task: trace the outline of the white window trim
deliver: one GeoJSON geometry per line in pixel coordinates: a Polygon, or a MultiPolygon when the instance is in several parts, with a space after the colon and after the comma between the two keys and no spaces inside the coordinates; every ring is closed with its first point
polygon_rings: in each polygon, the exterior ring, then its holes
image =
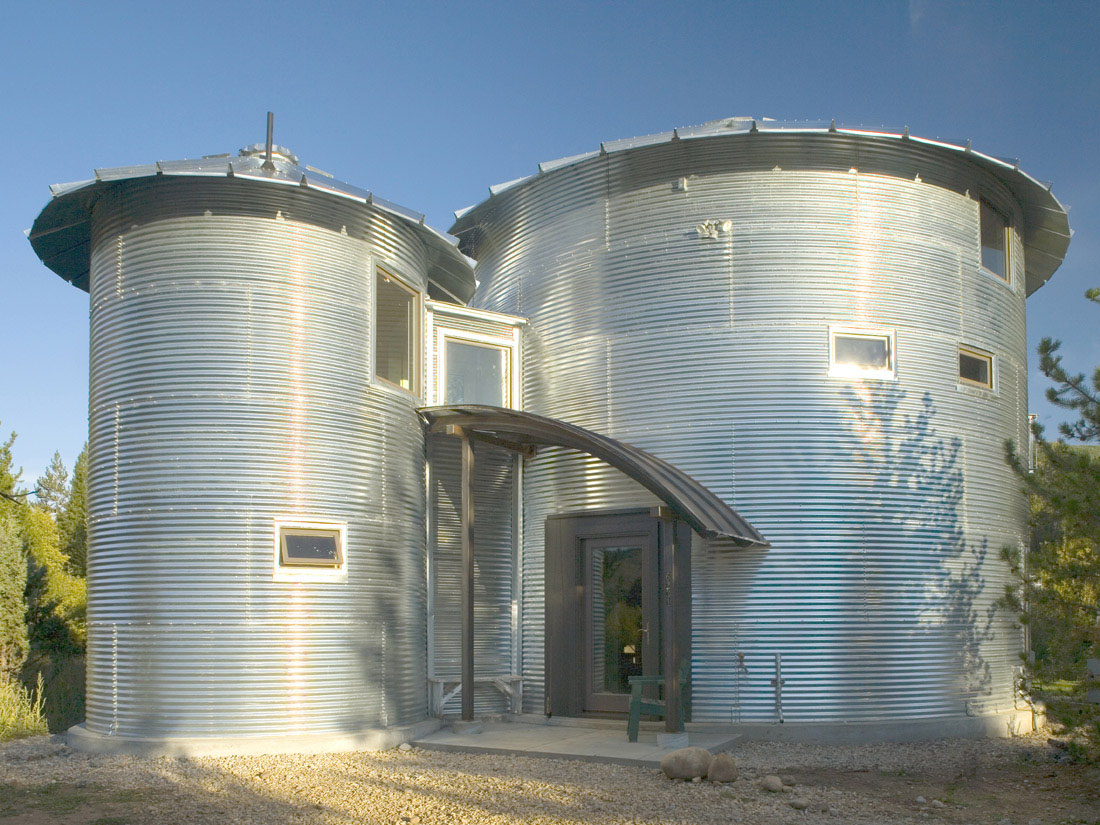
{"type": "Polygon", "coordinates": [[[372,276],[370,281],[371,321],[370,373],[372,384],[388,388],[411,395],[419,400],[425,397],[425,383],[423,332],[426,328],[425,295],[388,264],[372,260],[371,268],[372,276]],[[377,370],[377,281],[380,275],[388,277],[411,293],[415,299],[414,317],[417,327],[413,332],[414,348],[412,370],[413,388],[407,389],[378,375],[377,370]]]}
{"type": "Polygon", "coordinates": [[[313,582],[346,582],[348,565],[347,540],[347,523],[304,519],[297,517],[278,517],[273,520],[273,577],[275,581],[308,583],[313,582]],[[335,567],[284,566],[281,561],[281,538],[283,529],[296,529],[321,530],[337,532],[339,536],[341,564],[335,567]]]}
{"type": "Polygon", "coordinates": [[[997,377],[997,358],[994,353],[971,345],[959,342],[957,347],[956,362],[956,378],[958,387],[981,391],[985,393],[996,393],[998,384],[997,377]],[[981,359],[986,359],[989,363],[990,384],[986,384],[963,378],[960,373],[959,356],[964,354],[981,359]]]}
{"type": "Polygon", "coordinates": [[[897,370],[896,331],[892,329],[860,326],[830,326],[828,343],[829,349],[829,377],[853,380],[897,380],[897,370]],[[866,368],[849,365],[838,365],[835,361],[835,344],[837,336],[886,339],[888,343],[889,364],[887,368],[866,368]]]}
{"type": "Polygon", "coordinates": [[[519,352],[519,330],[514,328],[512,336],[507,337],[486,335],[440,325],[434,328],[436,354],[432,380],[432,390],[434,404],[442,404],[443,389],[446,385],[446,340],[506,350],[508,354],[509,384],[507,390],[506,408],[519,409],[520,385],[519,352]]]}

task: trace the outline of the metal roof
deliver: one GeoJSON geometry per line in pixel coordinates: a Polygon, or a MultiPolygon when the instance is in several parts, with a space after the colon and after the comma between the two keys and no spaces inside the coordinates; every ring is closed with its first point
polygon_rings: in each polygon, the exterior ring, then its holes
{"type": "Polygon", "coordinates": [[[439,431],[448,425],[458,426],[476,436],[486,437],[496,444],[512,448],[556,446],[579,451],[596,457],[635,480],[663,501],[698,533],[706,537],[731,539],[742,546],[766,546],[770,544],[757,530],[710,490],[676,467],[637,447],[562,421],[516,410],[480,405],[456,405],[424,408],[419,411],[432,431],[439,431]]]}
{"type": "Polygon", "coordinates": [[[543,176],[584,163],[598,157],[681,141],[712,139],[757,139],[771,135],[790,137],[804,135],[809,140],[845,140],[903,152],[908,147],[920,146],[960,156],[995,176],[1020,203],[1025,218],[1021,235],[1025,249],[1026,283],[1029,295],[1045,283],[1062,263],[1071,235],[1066,210],[1052,193],[1050,184],[1040,182],[1020,169],[1019,160],[998,158],[973,150],[969,141],[950,141],[926,139],[910,135],[907,127],[899,129],[836,126],[835,121],[777,121],[765,118],[733,117],[646,136],[600,143],[599,150],[541,163],[534,174],[490,187],[489,198],[476,205],[455,212],[456,221],[450,232],[460,236],[474,228],[498,203],[543,176]]]}
{"type": "Polygon", "coordinates": [[[191,160],[164,161],[148,164],[94,170],[94,179],[51,185],[52,199],[37,217],[29,233],[30,242],[43,263],[66,280],[87,292],[90,257],[90,215],[95,201],[109,187],[125,186],[129,182],[158,177],[229,178],[248,180],[267,185],[300,187],[367,205],[394,216],[412,228],[427,250],[428,279],[462,302],[469,300],[475,287],[472,261],[460,252],[456,238],[427,226],[423,215],[376,196],[371,192],[340,181],[307,165],[299,165],[297,157],[279,146],[272,156],[272,168],[264,169],[264,155],[257,151],[258,144],[242,149],[239,156],[217,155],[191,160]]]}

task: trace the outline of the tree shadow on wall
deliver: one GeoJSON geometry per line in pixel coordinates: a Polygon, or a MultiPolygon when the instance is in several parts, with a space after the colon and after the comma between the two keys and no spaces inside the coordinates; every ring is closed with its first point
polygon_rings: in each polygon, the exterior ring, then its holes
{"type": "Polygon", "coordinates": [[[854,472],[852,510],[863,513],[850,583],[861,597],[869,644],[867,654],[878,659],[895,691],[904,690],[906,711],[917,717],[969,712],[993,687],[993,671],[984,650],[994,636],[995,598],[987,586],[988,536],[968,544],[964,473],[960,462],[963,444],[958,434],[943,434],[936,426],[941,420],[931,394],[926,392],[917,403],[907,402],[907,393],[899,387],[855,385],[844,392],[849,414],[846,426],[854,472]]]}

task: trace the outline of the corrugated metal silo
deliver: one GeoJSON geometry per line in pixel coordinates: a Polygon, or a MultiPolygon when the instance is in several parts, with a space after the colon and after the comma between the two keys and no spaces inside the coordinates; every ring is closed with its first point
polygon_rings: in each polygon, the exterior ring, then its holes
{"type": "Polygon", "coordinates": [[[417,412],[421,397],[373,377],[373,299],[376,266],[422,295],[437,286],[458,294],[473,287],[466,260],[418,217],[299,166],[285,151],[266,170],[255,154],[97,172],[96,180],[58,189],[32,231],[32,242],[47,264],[91,292],[88,707],[86,729],[92,741],[193,743],[308,736],[322,746],[371,730],[425,719],[424,438],[417,412]],[[327,575],[281,568],[275,520],[344,525],[346,566],[327,575]]]}
{"type": "MultiPolygon", "coordinates": [[[[524,356],[526,410],[572,422],[644,448],[691,474],[743,514],[773,543],[769,550],[734,550],[696,540],[693,552],[693,708],[696,721],[897,721],[985,715],[1011,708],[1021,637],[1011,618],[994,607],[1009,577],[999,551],[1024,540],[1026,507],[1003,456],[1005,440],[1027,441],[1024,299],[1057,268],[1069,240],[1064,211],[1050,193],[1014,166],[959,147],[890,134],[734,120],[602,146],[600,151],[540,166],[539,175],[494,188],[489,200],[461,214],[453,230],[479,264],[475,306],[529,317],[524,356]],[[853,376],[830,366],[834,336],[882,335],[891,360],[889,374],[853,376]],[[979,211],[983,201],[1007,219],[1010,269],[1005,280],[982,268],[979,211]],[[992,356],[993,389],[977,388],[959,379],[960,347],[992,356]],[[782,655],[782,707],[773,684],[776,654],[782,655]]],[[[524,475],[523,656],[527,710],[543,711],[543,524],[554,512],[652,503],[638,487],[589,459],[548,451],[526,464],[524,475]]]]}

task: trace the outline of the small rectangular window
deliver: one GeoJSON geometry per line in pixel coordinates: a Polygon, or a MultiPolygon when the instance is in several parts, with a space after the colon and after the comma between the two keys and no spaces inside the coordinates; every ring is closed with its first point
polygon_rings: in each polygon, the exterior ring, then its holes
{"type": "Polygon", "coordinates": [[[847,377],[893,378],[895,374],[894,347],[894,334],[889,331],[871,331],[840,329],[830,329],[830,375],[847,377]]]}
{"type": "Polygon", "coordinates": [[[444,384],[442,398],[443,404],[482,404],[503,407],[510,406],[509,390],[511,382],[510,369],[510,347],[506,347],[445,337],[443,359],[444,384]]]}
{"type": "Polygon", "coordinates": [[[380,268],[376,271],[375,286],[375,320],[374,343],[375,376],[415,394],[419,394],[418,379],[419,339],[419,294],[380,268]]]}
{"type": "Polygon", "coordinates": [[[966,347],[960,346],[958,355],[959,361],[959,380],[966,385],[978,386],[988,389],[993,389],[993,359],[992,355],[966,347]]]}
{"type": "Polygon", "coordinates": [[[346,524],[310,520],[276,519],[274,525],[274,569],[276,581],[346,581],[346,524]]]}
{"type": "Polygon", "coordinates": [[[982,268],[1008,282],[1009,276],[1007,249],[1007,222],[1003,215],[983,200],[980,205],[981,263],[982,268]]]}

